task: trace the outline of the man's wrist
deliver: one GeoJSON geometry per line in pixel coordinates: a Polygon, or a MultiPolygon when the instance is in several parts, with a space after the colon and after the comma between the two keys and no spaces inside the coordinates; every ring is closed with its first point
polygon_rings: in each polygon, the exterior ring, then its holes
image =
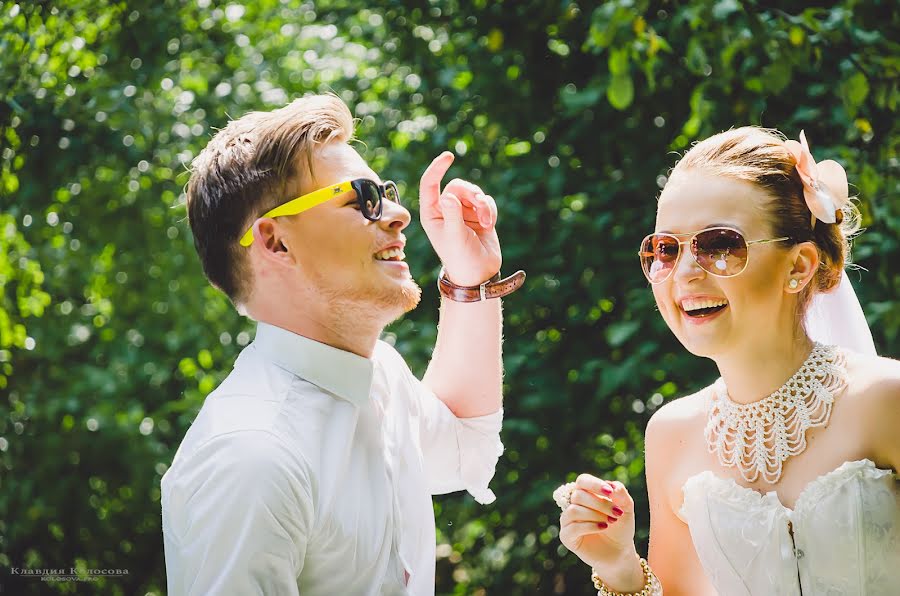
{"type": "Polygon", "coordinates": [[[461,276],[450,273],[445,266],[442,265],[439,274],[439,278],[443,277],[455,286],[465,288],[476,288],[482,285],[500,279],[500,274],[499,270],[492,276],[472,284],[466,283],[460,283],[459,280],[466,280],[465,276],[461,276]]]}
{"type": "Polygon", "coordinates": [[[505,279],[500,279],[499,272],[494,276],[478,285],[470,286],[462,286],[452,282],[443,266],[438,278],[438,285],[441,295],[456,302],[479,302],[494,298],[498,298],[508,295],[522,286],[526,274],[520,270],[505,279]]]}

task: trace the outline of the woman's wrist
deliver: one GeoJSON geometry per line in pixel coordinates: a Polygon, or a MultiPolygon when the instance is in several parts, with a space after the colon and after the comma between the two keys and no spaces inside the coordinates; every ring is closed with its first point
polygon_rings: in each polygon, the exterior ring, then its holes
{"type": "Polygon", "coordinates": [[[592,569],[603,581],[609,588],[615,591],[625,593],[638,592],[644,587],[645,581],[644,571],[641,565],[639,556],[635,548],[623,553],[619,560],[612,564],[600,565],[593,565],[592,569]]]}

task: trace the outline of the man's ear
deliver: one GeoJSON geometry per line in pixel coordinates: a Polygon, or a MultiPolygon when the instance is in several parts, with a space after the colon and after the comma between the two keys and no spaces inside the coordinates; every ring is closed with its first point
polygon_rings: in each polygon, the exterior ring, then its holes
{"type": "Polygon", "coordinates": [[[252,225],[253,241],[252,248],[262,257],[280,264],[293,266],[295,263],[294,256],[288,245],[284,236],[284,229],[272,218],[260,218],[252,225]]]}
{"type": "Polygon", "coordinates": [[[795,246],[792,251],[793,255],[793,263],[790,271],[785,280],[785,288],[788,293],[798,293],[804,289],[813,279],[819,266],[820,262],[818,250],[815,244],[811,242],[804,242],[795,246]]]}

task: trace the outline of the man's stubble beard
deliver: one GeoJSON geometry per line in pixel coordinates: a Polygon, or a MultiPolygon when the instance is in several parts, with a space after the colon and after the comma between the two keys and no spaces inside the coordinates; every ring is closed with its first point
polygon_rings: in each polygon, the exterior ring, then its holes
{"type": "Polygon", "coordinates": [[[393,284],[389,287],[382,285],[376,288],[367,287],[351,284],[344,287],[336,287],[320,277],[316,284],[322,296],[329,304],[329,308],[341,313],[344,320],[351,321],[371,319],[374,315],[384,319],[384,327],[415,308],[421,300],[421,289],[411,276],[398,286],[393,284]]]}

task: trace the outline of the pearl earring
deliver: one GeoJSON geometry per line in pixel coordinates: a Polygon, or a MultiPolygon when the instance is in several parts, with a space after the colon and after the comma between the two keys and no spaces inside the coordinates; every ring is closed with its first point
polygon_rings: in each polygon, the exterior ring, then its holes
{"type": "Polygon", "coordinates": [[[789,283],[789,288],[794,289],[796,289],[799,285],[799,283],[797,279],[791,279],[789,283]]]}

